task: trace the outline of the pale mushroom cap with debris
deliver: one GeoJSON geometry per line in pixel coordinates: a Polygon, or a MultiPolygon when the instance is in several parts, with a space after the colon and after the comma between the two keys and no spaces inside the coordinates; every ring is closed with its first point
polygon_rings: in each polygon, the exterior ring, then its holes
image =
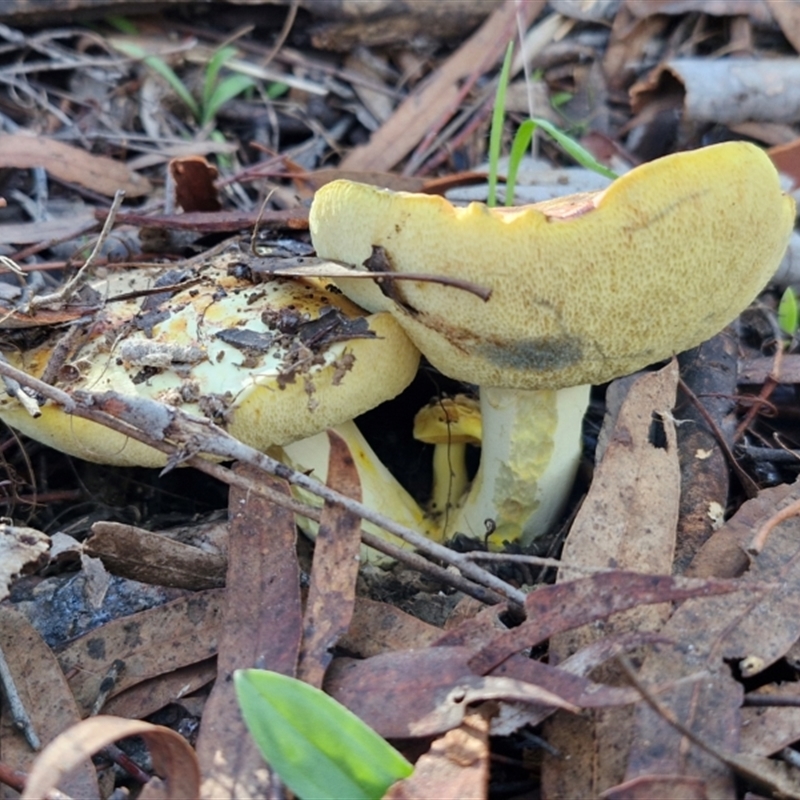
{"type": "Polygon", "coordinates": [[[491,289],[489,301],[435,282],[396,280],[384,292],[374,281],[336,278],[336,283],[356,302],[368,309],[391,311],[418,347],[439,370],[452,377],[481,385],[533,389],[606,382],[703,342],[733,320],[754,298],[773,274],[787,245],[794,221],[794,201],[781,191],[776,170],[762,151],[748,143],[732,142],[669,156],[633,169],[605,190],[517,208],[490,208],[477,203],[457,208],[441,197],[388,191],[341,180],[326,185],[316,193],[310,216],[312,240],[320,257],[381,269],[461,278],[491,289]]]}
{"type": "MultiPolygon", "coordinates": [[[[183,273],[167,272],[155,284],[153,272],[129,272],[96,285],[102,305],[59,357],[56,345],[65,332],[59,331],[35,348],[4,349],[8,361],[37,378],[54,369],[53,357],[61,359],[50,381],[67,390],[115,391],[123,395],[149,397],[215,421],[240,440],[260,450],[307,437],[352,418],[401,392],[415,376],[420,354],[389,313],[368,314],[320,279],[253,278],[246,255],[237,250],[217,255],[215,259],[183,273]],[[164,292],[115,301],[114,296],[160,286],[164,292]],[[173,288],[185,280],[186,288],[173,288]]],[[[73,455],[101,463],[131,466],[159,466],[165,464],[165,454],[88,420],[70,416],[52,404],[44,405],[40,418],[33,419],[15,399],[4,395],[0,401],[0,418],[28,436],[73,455]]]]}

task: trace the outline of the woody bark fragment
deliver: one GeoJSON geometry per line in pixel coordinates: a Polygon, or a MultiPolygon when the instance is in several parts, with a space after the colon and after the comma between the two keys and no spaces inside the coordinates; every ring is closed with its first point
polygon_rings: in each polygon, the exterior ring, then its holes
{"type": "Polygon", "coordinates": [[[151,191],[151,184],[147,179],[130,169],[123,163],[105,156],[91,154],[77,147],[47,137],[21,134],[4,134],[0,139],[0,167],[23,169],[42,167],[52,176],[61,180],[78,184],[106,196],[113,197],[118,190],[123,190],[128,198],[142,197],[151,191]]]}
{"type": "Polygon", "coordinates": [[[730,489],[730,474],[723,443],[732,448],[736,424],[734,396],[736,392],[737,374],[736,350],[738,342],[731,328],[700,346],[679,356],[684,382],[674,416],[683,422],[677,427],[678,455],[681,471],[681,490],[674,572],[681,575],[696,553],[721,524],[730,489]],[[724,437],[725,443],[718,442],[717,435],[724,437]]]}
{"type": "Polygon", "coordinates": [[[746,59],[729,59],[714,61],[702,58],[673,59],[659,66],[631,88],[630,93],[632,109],[635,115],[645,114],[650,106],[681,108],[683,123],[715,123],[734,125],[750,121],[791,124],[800,120],[800,62],[796,59],[776,59],[761,61],[746,59]]]}

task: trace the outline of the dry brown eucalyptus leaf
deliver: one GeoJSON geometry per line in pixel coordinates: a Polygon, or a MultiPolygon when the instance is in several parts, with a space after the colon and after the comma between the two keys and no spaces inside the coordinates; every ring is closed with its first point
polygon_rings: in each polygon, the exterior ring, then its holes
{"type": "Polygon", "coordinates": [[[6,525],[0,525],[0,601],[8,597],[10,587],[14,579],[26,571],[31,571],[42,562],[50,544],[50,537],[39,531],[31,528],[6,525]]]}
{"type": "MultiPolygon", "coordinates": [[[[339,505],[326,503],[323,509],[321,523],[316,537],[309,591],[303,624],[304,632],[300,650],[297,678],[320,688],[325,672],[333,657],[333,648],[348,629],[352,621],[359,564],[361,518],[339,505]]],[[[357,501],[361,501],[361,491],[358,473],[353,456],[343,438],[329,429],[330,452],[327,476],[329,487],[357,501]]]]}
{"type": "Polygon", "coordinates": [[[198,800],[200,787],[200,772],[197,758],[190,744],[179,734],[167,728],[144,722],[100,715],[81,721],[54,739],[37,758],[29,775],[22,800],[45,800],[47,793],[56,788],[69,772],[104,747],[120,739],[130,736],[142,736],[149,748],[155,772],[162,778],[156,784],[146,784],[139,797],[145,800],[198,800]]]}
{"type": "MultiPolygon", "coordinates": [[[[217,679],[204,711],[197,743],[197,754],[204,771],[201,797],[210,800],[260,798],[273,792],[273,779],[254,741],[247,731],[235,696],[232,675],[235,669],[257,667],[294,676],[302,633],[302,618],[296,545],[297,530],[293,513],[253,493],[231,486],[229,499],[230,527],[225,605],[220,636],[217,679]]],[[[265,475],[246,465],[238,465],[236,470],[255,481],[264,482],[288,496],[289,490],[286,482],[265,475]]]]}
{"type": "MultiPolygon", "coordinates": [[[[49,743],[80,720],[80,713],[63,673],[53,653],[23,614],[8,604],[2,604],[0,608],[0,644],[23,706],[29,717],[33,730],[43,746],[49,743]]],[[[8,704],[4,701],[0,729],[3,762],[12,768],[26,772],[31,770],[36,754],[10,720],[8,704]]],[[[100,798],[94,766],[83,758],[75,761],[76,768],[60,786],[61,790],[71,795],[89,800],[100,798]]]]}

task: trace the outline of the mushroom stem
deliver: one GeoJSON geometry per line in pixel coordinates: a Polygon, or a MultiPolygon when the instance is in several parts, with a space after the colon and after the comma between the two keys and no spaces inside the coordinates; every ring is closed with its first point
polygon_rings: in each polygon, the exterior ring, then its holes
{"type": "MultiPolygon", "coordinates": [[[[428,518],[418,504],[379,459],[353,421],[348,421],[333,428],[346,442],[356,465],[361,485],[362,504],[378,510],[395,521],[435,541],[441,541],[441,532],[436,524],[428,518]]],[[[327,433],[323,432],[283,446],[281,459],[300,471],[309,472],[322,483],[327,483],[328,463],[330,448],[327,433]]],[[[400,547],[409,547],[406,543],[368,522],[364,522],[364,529],[400,547]]],[[[362,547],[362,559],[376,563],[392,561],[371,548],[362,547]]],[[[307,519],[299,519],[298,523],[303,531],[313,538],[316,534],[317,523],[307,519]]],[[[295,489],[303,500],[315,505],[320,505],[319,499],[295,489]]]]}
{"type": "Polygon", "coordinates": [[[483,431],[480,467],[471,488],[449,523],[445,539],[458,532],[479,539],[487,535],[486,519],[494,523],[493,542],[520,541],[524,545],[549,529],[558,517],[570,492],[582,451],[582,420],[588,405],[590,385],[583,385],[557,390],[523,390],[481,386],[480,397],[483,431]]]}
{"type": "Polygon", "coordinates": [[[450,442],[442,444],[435,444],[432,464],[433,476],[433,484],[430,505],[431,512],[435,514],[445,514],[456,505],[468,487],[469,481],[466,463],[466,444],[462,442],[450,442]]]}
{"type": "Polygon", "coordinates": [[[434,446],[432,495],[429,505],[429,512],[446,528],[448,515],[459,503],[469,484],[469,479],[466,462],[466,444],[481,445],[481,420],[478,400],[466,394],[458,394],[452,397],[438,397],[419,410],[414,419],[413,436],[417,440],[434,446]]]}

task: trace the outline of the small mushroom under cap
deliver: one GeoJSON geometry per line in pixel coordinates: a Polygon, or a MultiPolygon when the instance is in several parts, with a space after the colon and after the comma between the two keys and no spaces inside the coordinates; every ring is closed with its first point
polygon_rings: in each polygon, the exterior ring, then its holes
{"type": "Polygon", "coordinates": [[[432,514],[444,520],[451,509],[457,505],[469,483],[466,460],[466,446],[481,444],[482,426],[478,400],[463,393],[452,397],[436,398],[418,411],[414,419],[413,435],[416,440],[434,446],[433,465],[433,484],[429,509],[432,514]]]}
{"type": "Polygon", "coordinates": [[[435,282],[392,280],[390,292],[374,281],[335,279],[344,292],[365,309],[390,311],[433,365],[451,377],[480,385],[484,440],[481,467],[456,525],[475,536],[483,535],[485,517],[508,525],[509,535],[529,538],[548,524],[561,506],[552,496],[574,472],[580,450],[580,421],[589,390],[574,388],[566,405],[554,390],[605,382],[695,346],[719,331],[742,311],[769,279],[781,259],[794,223],[794,202],[781,191],[776,170],[763,152],[749,143],[733,142],[669,156],[633,169],[605,190],[518,208],[490,208],[477,203],[457,208],[441,197],[387,191],[346,181],[331,182],[317,191],[310,214],[312,240],[319,256],[368,269],[378,254],[385,270],[460,278],[490,288],[489,301],[435,282]],[[534,436],[525,417],[534,406],[550,418],[534,436]],[[550,391],[534,403],[509,394],[519,390],[550,391]],[[559,478],[547,485],[546,474],[555,463],[559,478]],[[534,452],[538,465],[516,461],[534,452]],[[536,518],[537,509],[547,507],[547,519],[536,518]],[[526,446],[514,448],[513,441],[527,438],[526,446]],[[507,434],[511,441],[494,441],[507,434]]]}

